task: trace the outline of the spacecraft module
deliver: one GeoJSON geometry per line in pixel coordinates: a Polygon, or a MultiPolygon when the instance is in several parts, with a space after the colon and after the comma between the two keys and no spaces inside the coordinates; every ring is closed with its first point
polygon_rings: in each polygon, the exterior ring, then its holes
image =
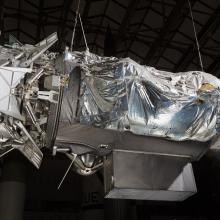
{"type": "Polygon", "coordinates": [[[128,198],[160,200],[183,200],[197,191],[193,179],[192,169],[189,165],[191,161],[199,159],[210,146],[209,141],[220,132],[219,115],[220,80],[206,72],[194,71],[175,73],[158,70],[153,67],[141,65],[129,58],[102,57],[87,51],[79,52],[66,50],[63,55],[47,51],[57,40],[57,34],[54,33],[36,45],[22,44],[11,36],[9,44],[0,47],[0,151],[2,155],[13,149],[17,149],[39,169],[43,156],[40,148],[49,147],[55,156],[59,152],[66,154],[74,163],[74,168],[80,175],[90,175],[104,167],[105,189],[108,198],[128,198]],[[167,170],[170,174],[169,178],[164,176],[167,170]],[[150,178],[145,172],[154,173],[150,178]],[[155,187],[155,179],[157,175],[157,184],[155,187]],[[169,193],[164,196],[160,193],[169,193]],[[186,182],[191,184],[184,186],[186,182]]]}

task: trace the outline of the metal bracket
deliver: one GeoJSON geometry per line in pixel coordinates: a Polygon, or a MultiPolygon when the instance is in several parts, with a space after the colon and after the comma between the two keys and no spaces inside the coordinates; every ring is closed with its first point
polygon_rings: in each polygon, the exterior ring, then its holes
{"type": "Polygon", "coordinates": [[[57,152],[64,153],[69,153],[70,151],[70,149],[68,148],[60,148],[56,146],[53,146],[53,148],[52,155],[55,156],[56,156],[57,152]]]}
{"type": "Polygon", "coordinates": [[[44,100],[48,101],[52,103],[58,103],[58,99],[59,93],[55,91],[51,90],[52,91],[38,91],[38,99],[44,100]]]}

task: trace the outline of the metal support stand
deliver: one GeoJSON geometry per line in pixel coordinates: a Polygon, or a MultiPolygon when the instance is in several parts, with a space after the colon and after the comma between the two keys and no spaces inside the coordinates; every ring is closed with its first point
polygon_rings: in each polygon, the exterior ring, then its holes
{"type": "Polygon", "coordinates": [[[21,220],[23,219],[23,215],[25,198],[25,192],[26,184],[25,186],[26,174],[26,168],[27,164],[24,162],[24,158],[17,152],[12,152],[11,154],[7,156],[3,162],[3,165],[0,180],[0,219],[3,220],[21,220]]]}
{"type": "Polygon", "coordinates": [[[84,220],[101,220],[105,219],[104,216],[103,204],[104,202],[104,194],[102,182],[99,179],[97,174],[93,174],[95,175],[88,176],[84,176],[82,179],[83,195],[83,199],[82,210],[83,210],[81,219],[84,220]]]}
{"type": "Polygon", "coordinates": [[[108,220],[136,220],[136,214],[133,209],[132,204],[133,203],[129,200],[117,199],[106,199],[105,202],[105,219],[108,220]]]}

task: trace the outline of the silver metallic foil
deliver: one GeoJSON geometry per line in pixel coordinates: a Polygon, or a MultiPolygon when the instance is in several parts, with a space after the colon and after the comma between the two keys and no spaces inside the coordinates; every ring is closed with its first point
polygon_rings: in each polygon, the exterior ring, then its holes
{"type": "MultiPolygon", "coordinates": [[[[86,51],[84,52],[66,52],[65,60],[67,69],[70,75],[74,73],[75,67],[80,67],[81,71],[80,92],[76,119],[79,123],[93,126],[105,129],[111,129],[123,132],[127,131],[139,135],[152,136],[161,137],[177,141],[189,140],[206,141],[210,139],[219,132],[219,104],[218,106],[219,94],[220,80],[208,73],[196,71],[184,72],[176,73],[161,71],[149,66],[143,66],[128,58],[101,57],[86,51]]],[[[69,109],[76,108],[71,102],[67,102],[69,109]]]]}
{"type": "Polygon", "coordinates": [[[51,103],[56,103],[58,94],[55,88],[61,85],[56,85],[55,78],[59,78],[55,66],[56,53],[46,52],[58,39],[57,37],[57,33],[54,33],[35,45],[25,44],[20,43],[15,37],[10,36],[8,45],[0,46],[0,131],[0,158],[14,149],[18,150],[35,166],[39,169],[43,156],[41,149],[42,147],[46,146],[46,135],[49,110],[51,103]]]}

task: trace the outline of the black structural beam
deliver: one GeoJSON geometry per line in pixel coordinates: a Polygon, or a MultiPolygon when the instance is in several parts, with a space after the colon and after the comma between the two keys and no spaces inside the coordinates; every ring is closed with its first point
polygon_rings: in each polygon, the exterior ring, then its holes
{"type": "Polygon", "coordinates": [[[43,10],[44,4],[44,0],[40,0],[38,9],[39,13],[38,18],[37,30],[36,35],[36,42],[39,42],[41,39],[41,32],[43,24],[43,17],[44,15],[43,10]]]}
{"type": "Polygon", "coordinates": [[[68,25],[66,25],[69,13],[72,7],[73,1],[75,0],[64,0],[63,7],[60,18],[60,23],[58,29],[58,40],[59,38],[58,48],[59,50],[63,49],[62,47],[62,43],[66,41],[64,40],[66,35],[65,31],[67,26],[68,25]]]}
{"type": "Polygon", "coordinates": [[[102,17],[101,22],[100,20],[99,27],[97,29],[97,33],[95,35],[95,39],[94,37],[92,50],[93,52],[93,48],[94,49],[96,45],[99,45],[95,43],[97,42],[96,41],[98,37],[98,32],[101,27],[102,27],[104,20],[106,17],[106,13],[108,8],[111,1],[112,0],[107,0],[105,4],[105,6],[102,17]]]}
{"type": "Polygon", "coordinates": [[[36,4],[29,0],[25,0],[23,1],[29,4],[29,5],[36,9],[38,9],[38,6],[36,4]]]}
{"type": "Polygon", "coordinates": [[[0,182],[0,220],[22,220],[23,218],[26,189],[26,183],[28,167],[29,165],[24,157],[18,152],[14,151],[9,154],[4,158],[2,167],[1,171],[0,182]]]}
{"type": "Polygon", "coordinates": [[[31,18],[23,14],[20,14],[20,16],[17,12],[15,13],[9,13],[5,12],[4,14],[4,18],[11,18],[16,20],[19,19],[27,21],[35,25],[39,24],[38,23],[38,20],[34,19],[31,18]]]}
{"type": "MultiPolygon", "coordinates": [[[[158,37],[153,43],[144,60],[144,63],[146,63],[149,65],[155,65],[157,61],[157,59],[153,59],[161,54],[161,49],[166,47],[166,46],[171,38],[172,39],[174,31],[179,27],[188,13],[189,11],[188,1],[186,0],[178,0],[180,1],[176,1],[176,5],[175,6],[168,17],[166,22],[165,24],[160,31],[158,37]]],[[[191,1],[192,6],[195,2],[196,1],[191,1]]]]}
{"type": "MultiPolygon", "coordinates": [[[[154,0],[148,0],[148,2],[146,6],[145,7],[145,12],[141,19],[140,23],[139,23],[137,28],[133,35],[132,36],[129,44],[127,48],[126,55],[127,57],[129,52],[129,51],[132,45],[137,38],[137,34],[138,35],[141,28],[147,15],[148,15],[150,8],[151,5],[154,0]]],[[[145,39],[145,36],[144,37],[145,39]]]]}
{"type": "MultiPolygon", "coordinates": [[[[84,7],[83,12],[83,13],[81,17],[83,25],[84,25],[84,23],[88,16],[90,8],[92,1],[93,0],[87,0],[85,1],[86,3],[84,7]]],[[[83,36],[82,30],[80,28],[80,32],[77,33],[75,42],[73,43],[77,46],[75,47],[78,48],[80,44],[81,40],[83,36]]]]}
{"type": "Polygon", "coordinates": [[[104,56],[115,56],[115,43],[112,32],[110,26],[108,26],[106,32],[104,42],[104,56]]]}
{"type": "Polygon", "coordinates": [[[216,76],[217,77],[219,77],[220,76],[220,72],[216,72],[219,70],[220,70],[220,55],[218,55],[211,65],[208,67],[207,72],[216,76]]]}
{"type": "Polygon", "coordinates": [[[121,24],[118,30],[118,33],[115,39],[115,45],[117,50],[117,46],[118,48],[120,44],[123,40],[124,35],[125,37],[127,27],[129,26],[131,20],[135,13],[137,7],[140,1],[141,0],[130,0],[125,14],[124,15],[123,20],[122,18],[121,24]]]}
{"type": "MultiPolygon", "coordinates": [[[[219,5],[210,17],[206,23],[198,34],[198,39],[200,47],[204,45],[208,40],[210,36],[218,27],[220,23],[220,19],[218,16],[220,12],[220,5],[219,5]]],[[[196,44],[194,43],[188,47],[179,61],[174,70],[175,71],[185,71],[193,59],[196,54],[197,56],[198,52],[196,46],[196,44]]]]}
{"type": "Polygon", "coordinates": [[[4,1],[6,0],[0,0],[0,43],[3,44],[4,42],[4,1]]]}
{"type": "Polygon", "coordinates": [[[22,28],[20,28],[21,24],[20,13],[21,15],[21,0],[18,0],[18,10],[17,11],[18,15],[17,26],[17,31],[18,29],[17,34],[17,39],[20,40],[20,31],[18,31],[22,28]]]}

